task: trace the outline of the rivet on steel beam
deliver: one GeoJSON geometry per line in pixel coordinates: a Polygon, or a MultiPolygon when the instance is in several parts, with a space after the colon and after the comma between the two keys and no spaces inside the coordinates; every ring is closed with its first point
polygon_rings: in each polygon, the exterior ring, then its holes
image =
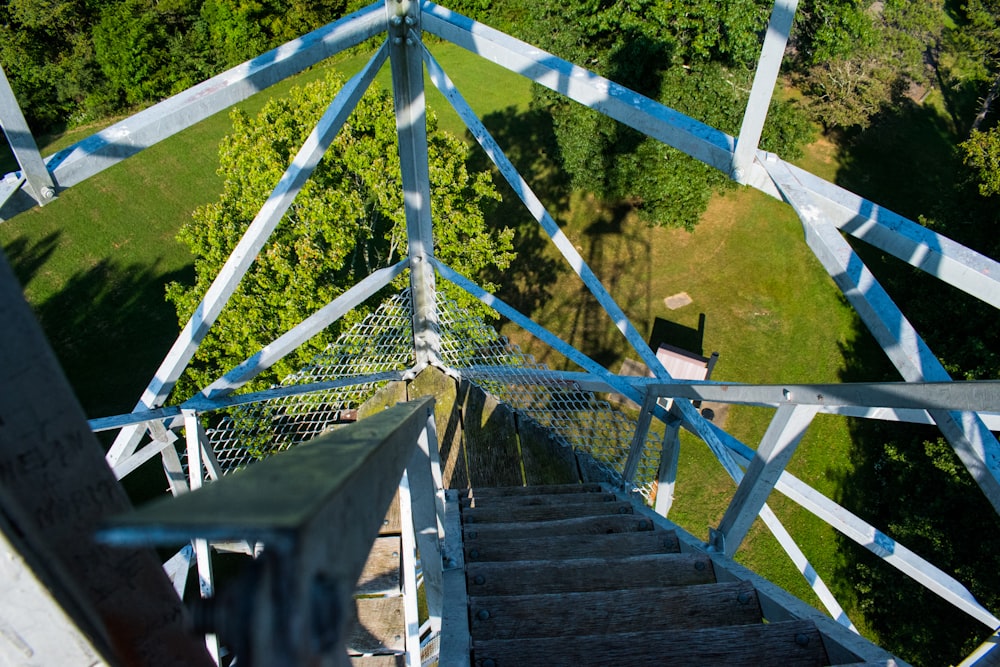
{"type": "Polygon", "coordinates": [[[397,551],[393,551],[392,553],[392,557],[394,558],[398,558],[399,557],[399,553],[397,551]]]}
{"type": "Polygon", "coordinates": [[[751,593],[747,591],[742,591],[744,592],[739,593],[737,599],[740,604],[747,604],[751,601],[752,597],[751,593]]]}
{"type": "Polygon", "coordinates": [[[399,37],[395,37],[394,39],[393,37],[393,44],[398,46],[403,44],[403,38],[399,37]]]}
{"type": "Polygon", "coordinates": [[[480,553],[477,549],[472,549],[469,554],[470,558],[474,560],[479,558],[480,554],[480,553]]]}
{"type": "Polygon", "coordinates": [[[395,16],[391,18],[392,25],[399,27],[398,26],[402,25],[403,21],[403,17],[399,16],[395,16]]]}
{"type": "Polygon", "coordinates": [[[482,609],[477,612],[477,618],[481,621],[485,621],[489,619],[490,615],[489,611],[485,609],[482,609]]]}
{"type": "Polygon", "coordinates": [[[45,186],[41,188],[40,194],[42,198],[46,200],[52,199],[55,195],[55,190],[51,187],[45,186]]]}
{"type": "Polygon", "coordinates": [[[389,521],[388,519],[384,519],[383,522],[383,526],[387,526],[389,525],[389,521]]]}
{"type": "Polygon", "coordinates": [[[405,22],[408,26],[412,26],[415,25],[416,21],[414,17],[410,16],[406,16],[405,18],[405,22]]]}
{"type": "Polygon", "coordinates": [[[470,539],[476,539],[478,536],[478,532],[476,531],[469,531],[467,535],[470,539]]]}
{"type": "Polygon", "coordinates": [[[476,585],[484,585],[485,583],[485,577],[482,575],[476,575],[473,580],[476,585]]]}
{"type": "Polygon", "coordinates": [[[795,636],[795,642],[800,646],[804,647],[808,645],[810,641],[809,636],[803,633],[800,633],[795,636]]]}

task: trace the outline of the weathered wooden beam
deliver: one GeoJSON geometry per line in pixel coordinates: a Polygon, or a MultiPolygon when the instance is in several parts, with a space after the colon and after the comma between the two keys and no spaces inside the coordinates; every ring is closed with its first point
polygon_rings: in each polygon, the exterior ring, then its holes
{"type": "MultiPolygon", "coordinates": [[[[46,571],[50,562],[66,575],[45,580],[47,585],[70,617],[110,663],[129,662],[149,665],[212,664],[203,646],[184,630],[185,612],[154,551],[146,549],[111,550],[94,542],[92,533],[105,517],[128,510],[131,503],[104,460],[102,448],[88,427],[86,419],[5,258],[0,253],[0,514],[16,519],[20,555],[33,570],[46,571]]],[[[17,612],[4,616],[18,623],[17,612]]],[[[0,605],[11,604],[5,597],[0,605]]]]}
{"type": "Polygon", "coordinates": [[[511,539],[504,536],[484,536],[477,539],[465,538],[465,551],[467,562],[488,562],[547,559],[604,558],[680,552],[676,535],[668,531],[642,531],[630,533],[550,536],[540,535],[536,537],[511,539]]]}
{"type": "Polygon", "coordinates": [[[592,558],[563,561],[538,560],[489,563],[466,563],[469,596],[494,595],[508,595],[617,590],[627,588],[678,586],[715,582],[711,560],[707,555],[679,554],[660,554],[621,558],[592,558]]]}
{"type": "Polygon", "coordinates": [[[594,500],[587,502],[577,502],[572,504],[545,506],[497,507],[468,508],[463,511],[463,521],[467,527],[487,523],[500,523],[542,521],[604,515],[623,515],[632,513],[632,507],[629,502],[608,500],[602,495],[598,495],[594,500]]]}
{"type": "Polygon", "coordinates": [[[496,665],[512,664],[521,667],[548,667],[554,664],[589,666],[594,665],[626,664],[641,667],[659,667],[667,662],[680,665],[725,665],[735,667],[758,667],[765,664],[786,667],[814,667],[828,663],[821,636],[813,623],[806,621],[791,621],[782,623],[758,624],[709,629],[624,633],[575,637],[571,640],[562,637],[515,640],[486,640],[473,643],[477,661],[493,660],[496,665]]]}
{"type": "MultiPolygon", "coordinates": [[[[723,584],[706,584],[661,588],[647,588],[597,592],[470,597],[469,604],[472,637],[477,642],[487,639],[518,639],[538,637],[563,637],[571,641],[582,636],[631,632],[637,628],[654,629],[689,629],[761,623],[762,617],[755,590],[747,581],[723,584]]],[[[665,662],[672,656],[659,654],[665,662]]]]}
{"type": "Polygon", "coordinates": [[[465,528],[464,534],[469,539],[473,539],[504,535],[510,539],[526,537],[565,535],[593,535],[654,530],[654,523],[646,518],[631,514],[616,515],[594,516],[547,521],[480,524],[474,524],[465,528]]]}

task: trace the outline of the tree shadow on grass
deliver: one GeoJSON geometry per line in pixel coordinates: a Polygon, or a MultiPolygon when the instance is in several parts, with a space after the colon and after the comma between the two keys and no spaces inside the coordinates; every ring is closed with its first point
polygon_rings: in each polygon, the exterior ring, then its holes
{"type": "MultiPolygon", "coordinates": [[[[1000,518],[936,427],[855,419],[849,421],[853,444],[850,465],[832,473],[839,483],[836,501],[964,584],[988,610],[1000,608],[1000,518]]],[[[879,119],[876,125],[845,143],[837,183],[914,220],[922,214],[933,229],[987,253],[996,252],[995,214],[982,209],[971,194],[954,147],[951,121],[930,108],[913,105],[879,119]]],[[[916,665],[953,664],[988,637],[989,629],[844,536],[840,537],[837,594],[851,600],[884,647],[916,665]]],[[[1000,366],[1000,336],[995,325],[995,310],[939,280],[860,242],[854,242],[861,256],[903,312],[954,377],[996,377],[1000,366]]],[[[840,377],[844,381],[900,380],[859,319],[855,339],[842,345],[845,367],[840,377]]]]}
{"type": "MultiPolygon", "coordinates": [[[[470,157],[470,169],[480,170],[491,169],[503,200],[489,214],[490,225],[494,228],[510,227],[515,230],[514,246],[517,256],[508,269],[487,271],[486,278],[500,285],[498,296],[525,315],[531,316],[550,299],[552,287],[561,273],[568,269],[549,247],[551,242],[547,234],[529,212],[516,193],[494,167],[485,152],[476,148],[470,157]]],[[[552,131],[551,118],[547,113],[535,111],[521,112],[513,106],[484,116],[483,121],[504,152],[554,219],[568,209],[569,185],[558,169],[557,149],[552,131]]]]}
{"type": "MultiPolygon", "coordinates": [[[[191,281],[193,272],[190,268],[163,274],[158,262],[151,265],[128,264],[109,258],[73,275],[59,292],[33,308],[88,418],[106,416],[131,410],[179,331],[175,310],[164,300],[164,285],[172,280],[191,281]]],[[[12,266],[23,285],[38,270],[53,248],[57,233],[33,244],[20,237],[7,246],[7,253],[12,266]]]]}

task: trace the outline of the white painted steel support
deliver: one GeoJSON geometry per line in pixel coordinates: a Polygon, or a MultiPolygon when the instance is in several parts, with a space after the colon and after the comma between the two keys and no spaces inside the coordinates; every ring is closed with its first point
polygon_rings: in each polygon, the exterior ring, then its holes
{"type": "MultiPolygon", "coordinates": [[[[1000,618],[982,606],[964,586],[952,577],[830,499],[786,471],[778,479],[775,489],[829,525],[967,614],[993,629],[1000,627],[1000,618]]],[[[754,451],[726,432],[713,425],[716,432],[737,459],[746,465],[753,459],[754,451]]]]}
{"type": "Polygon", "coordinates": [[[717,529],[712,532],[711,546],[731,558],[741,545],[753,522],[760,513],[778,478],[784,470],[817,411],[811,406],[792,405],[779,407],[764,436],[717,529]]]}
{"type": "MultiPolygon", "coordinates": [[[[43,206],[55,197],[55,185],[41,156],[37,145],[2,67],[0,67],[0,128],[4,133],[21,171],[21,175],[24,179],[24,187],[33,200],[43,206]]],[[[4,201],[0,201],[1,208],[4,201]]]]}
{"type": "Polygon", "coordinates": [[[728,135],[626,88],[535,47],[433,3],[423,2],[423,25],[424,29],[492,62],[532,80],[641,132],[676,148],[728,174],[735,141],[728,135]]]}
{"type": "Polygon", "coordinates": [[[445,494],[445,514],[444,569],[443,578],[444,604],[439,659],[439,664],[443,666],[470,667],[471,639],[469,625],[462,532],[458,494],[457,490],[447,490],[445,494]]]}
{"type": "Polygon", "coordinates": [[[295,350],[311,338],[325,329],[387,285],[409,266],[409,259],[404,259],[396,264],[373,272],[312,315],[243,362],[201,391],[206,398],[213,399],[228,395],[242,386],[295,350]]]}
{"type": "Polygon", "coordinates": [[[759,516],[775,538],[827,610],[831,617],[840,624],[857,633],[856,628],[833,594],[808,560],[790,534],[770,507],[766,504],[761,507],[759,516]]]}
{"type": "Polygon", "coordinates": [[[412,506],[412,496],[407,472],[404,470],[399,486],[400,515],[402,538],[402,562],[406,663],[408,667],[421,667],[420,647],[420,625],[418,615],[416,571],[416,545],[412,506]]]}
{"type": "MultiPolygon", "coordinates": [[[[802,221],[808,244],[905,380],[948,382],[951,377],[910,323],[836,228],[826,220],[824,214],[808,190],[804,189],[788,170],[777,164],[768,164],[769,172],[802,221]]],[[[975,413],[930,409],[929,413],[995,509],[1000,513],[1000,444],[975,413]]]]}
{"type": "MultiPolygon", "coordinates": [[[[139,152],[254,94],[343,50],[359,44],[386,30],[385,14],[377,4],[355,12],[218,75],[107,128],[47,158],[47,166],[60,190],[70,187],[139,152]]],[[[31,205],[21,202],[17,207],[0,209],[0,219],[8,218],[31,205]]]]}
{"type": "Polygon", "coordinates": [[[789,36],[798,0],[775,0],[746,108],[736,143],[730,175],[733,180],[745,184],[752,170],[752,164],[755,157],[789,36]]]}
{"type": "MultiPolygon", "coordinates": [[[[435,633],[441,630],[442,597],[442,563],[441,540],[443,533],[443,507],[438,508],[438,488],[434,473],[434,462],[437,457],[431,454],[437,449],[436,437],[429,432],[428,424],[434,423],[434,410],[431,404],[423,429],[420,433],[404,479],[407,479],[412,519],[410,525],[415,534],[416,545],[419,550],[422,566],[424,586],[431,628],[435,633]]],[[[401,506],[404,500],[401,494],[400,500],[401,506]]],[[[419,632],[416,642],[419,648],[419,632]]]]}
{"type": "Polygon", "coordinates": [[[179,598],[183,599],[189,571],[195,558],[193,544],[188,544],[183,547],[172,557],[164,563],[164,569],[171,581],[179,598]]]}
{"type": "MultiPolygon", "coordinates": [[[[208,448],[207,436],[198,418],[197,411],[184,409],[183,414],[185,424],[189,485],[191,492],[201,488],[205,479],[205,452],[208,448]]],[[[200,595],[204,600],[215,596],[214,575],[211,558],[211,547],[206,539],[196,539],[192,542],[198,574],[200,595]]],[[[216,634],[205,634],[206,646],[216,665],[220,663],[219,642],[216,634]]]]}
{"type": "Polygon", "coordinates": [[[782,161],[772,154],[760,153],[757,161],[763,163],[773,179],[775,167],[787,170],[801,187],[809,191],[812,201],[822,212],[825,219],[843,231],[880,249],[995,307],[1000,309],[1000,263],[927,228],[795,166],[782,161]]]}
{"type": "MultiPolygon", "coordinates": [[[[387,53],[384,45],[369,61],[365,68],[344,85],[305,142],[263,206],[220,271],[164,360],[136,406],[137,411],[161,406],[194,353],[270,235],[292,203],[385,60],[387,53]]],[[[141,427],[128,427],[119,434],[108,453],[107,459],[112,468],[123,457],[132,454],[145,432],[141,427]]]]}
{"type": "Polygon", "coordinates": [[[667,517],[673,502],[676,483],[680,449],[680,429],[682,421],[675,403],[672,403],[669,413],[671,417],[665,423],[665,430],[662,444],[658,471],[657,490],[654,502],[654,510],[662,516],[667,517]]]}
{"type": "MultiPolygon", "coordinates": [[[[513,72],[518,73],[671,146],[727,174],[731,172],[736,142],[732,137],[552,55],[435,4],[423,2],[423,28],[513,72]]],[[[780,162],[797,176],[818,198],[833,224],[847,232],[891,254],[1000,309],[1000,263],[805,171],[781,161],[775,156],[758,150],[757,159],[751,161],[742,181],[780,200],[781,195],[762,163],[767,161],[780,162]]]]}
{"type": "Polygon", "coordinates": [[[448,100],[482,148],[571,267],[604,309],[616,327],[654,373],[663,368],[646,342],[588,265],[502,150],[429,51],[424,49],[423,55],[431,80],[448,100]]]}
{"type": "Polygon", "coordinates": [[[627,490],[634,482],[636,472],[644,451],[649,430],[658,399],[655,394],[647,390],[640,412],[626,462],[623,467],[622,478],[627,490]]]}
{"type": "Polygon", "coordinates": [[[413,336],[418,369],[430,364],[443,367],[440,354],[440,335],[436,307],[434,270],[429,261],[435,256],[431,212],[423,63],[421,59],[422,45],[420,41],[421,15],[419,2],[404,0],[385,0],[389,26],[390,60],[405,210],[411,283],[413,336]]]}

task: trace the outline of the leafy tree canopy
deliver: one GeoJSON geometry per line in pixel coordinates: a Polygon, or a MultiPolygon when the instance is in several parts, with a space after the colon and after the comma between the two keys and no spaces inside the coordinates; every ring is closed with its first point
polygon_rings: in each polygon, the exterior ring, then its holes
{"type": "MultiPolygon", "coordinates": [[[[338,296],[375,269],[399,260],[407,251],[401,180],[392,101],[387,93],[375,87],[366,94],[248,272],[179,383],[175,395],[189,396],[338,296]]],[[[187,320],[292,158],[343,82],[333,73],[325,80],[292,90],[287,97],[270,100],[255,118],[240,111],[233,112],[234,132],[220,144],[220,172],[226,179],[220,200],[198,209],[178,237],[195,253],[196,282],[192,287],[173,282],[167,289],[167,299],[175,305],[181,323],[187,320]]],[[[511,229],[489,230],[483,212],[499,198],[488,172],[470,172],[466,166],[466,146],[437,127],[435,117],[430,114],[428,131],[432,210],[435,221],[435,252],[441,260],[463,274],[475,276],[487,267],[504,270],[513,258],[511,229]]],[[[368,311],[358,310],[287,358],[256,386],[272,382],[298,367],[368,311]]],[[[449,285],[439,285],[467,308],[483,307],[449,285]]]]}

